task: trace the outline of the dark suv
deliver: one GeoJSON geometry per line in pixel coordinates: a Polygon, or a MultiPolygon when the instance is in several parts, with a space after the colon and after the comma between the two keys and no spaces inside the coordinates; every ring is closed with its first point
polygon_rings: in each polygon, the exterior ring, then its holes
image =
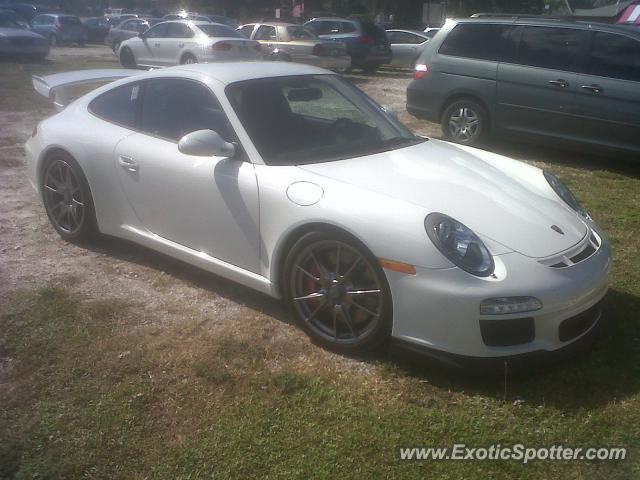
{"type": "Polygon", "coordinates": [[[476,144],[491,131],[497,134],[512,136],[520,134],[636,152],[640,152],[640,29],[625,26],[564,21],[519,18],[515,19],[471,19],[448,23],[428,45],[416,63],[413,81],[407,89],[407,109],[412,115],[441,123],[444,136],[459,143],[476,144]]]}
{"type": "Polygon", "coordinates": [[[374,72],[383,64],[391,62],[391,52],[390,45],[384,30],[377,26],[372,21],[365,19],[353,19],[329,17],[319,17],[309,21],[304,25],[321,38],[339,41],[344,43],[351,58],[351,67],[360,68],[368,72],[374,72]]]}

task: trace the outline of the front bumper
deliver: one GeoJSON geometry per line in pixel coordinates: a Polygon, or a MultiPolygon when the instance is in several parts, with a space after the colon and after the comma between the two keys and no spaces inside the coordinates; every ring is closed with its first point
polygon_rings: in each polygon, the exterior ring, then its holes
{"type": "Polygon", "coordinates": [[[604,239],[599,250],[588,259],[569,268],[555,269],[517,253],[502,254],[495,259],[505,267],[497,279],[474,277],[457,268],[435,269],[418,268],[414,276],[387,272],[392,292],[394,307],[394,323],[392,332],[393,340],[420,350],[462,357],[505,359],[524,354],[552,352],[566,347],[589,333],[599,321],[597,317],[585,322],[583,328],[565,322],[598,305],[608,290],[608,276],[611,266],[611,252],[609,244],[604,239]],[[533,334],[527,341],[501,346],[487,345],[486,329],[483,336],[483,320],[489,320],[494,323],[525,320],[532,324],[533,334]],[[479,315],[479,304],[490,297],[532,296],[541,300],[544,308],[533,312],[503,315],[479,315]]]}

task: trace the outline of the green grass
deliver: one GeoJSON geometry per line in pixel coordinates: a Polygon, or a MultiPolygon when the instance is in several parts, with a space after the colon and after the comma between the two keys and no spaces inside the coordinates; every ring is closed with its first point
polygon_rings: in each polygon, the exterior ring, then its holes
{"type": "MultiPolygon", "coordinates": [[[[517,146],[508,147],[527,154],[566,181],[611,238],[615,256],[611,292],[607,299],[608,330],[589,356],[540,372],[509,380],[506,391],[500,379],[453,378],[436,367],[384,359],[365,371],[344,369],[336,376],[332,365],[298,359],[316,348],[308,344],[294,345],[285,337],[214,332],[191,324],[159,325],[144,318],[144,306],[118,298],[93,299],[59,288],[28,290],[18,284],[12,300],[0,305],[0,478],[106,478],[110,479],[175,478],[491,478],[640,479],[640,208],[640,172],[636,166],[621,161],[517,146]],[[617,462],[534,462],[525,466],[512,462],[399,462],[399,446],[451,446],[454,442],[485,447],[493,443],[547,446],[558,443],[579,447],[611,445],[628,447],[628,460],[617,462]]],[[[78,68],[103,67],[103,63],[74,60],[66,63],[3,65],[0,75],[0,110],[43,115],[54,110],[31,90],[29,75],[78,68]]]]}

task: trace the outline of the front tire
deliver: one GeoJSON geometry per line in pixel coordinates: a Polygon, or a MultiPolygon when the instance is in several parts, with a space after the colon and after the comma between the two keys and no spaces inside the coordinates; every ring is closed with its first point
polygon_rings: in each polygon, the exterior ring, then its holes
{"type": "Polygon", "coordinates": [[[470,99],[463,99],[451,103],[444,111],[441,121],[441,126],[444,137],[448,140],[458,143],[468,145],[476,145],[481,144],[486,137],[489,129],[488,115],[484,107],[477,102],[470,99]]]}
{"type": "Polygon", "coordinates": [[[137,64],[134,56],[132,52],[129,47],[124,47],[120,52],[119,59],[121,65],[125,68],[136,68],[137,64]]]}
{"type": "Polygon", "coordinates": [[[295,320],[314,342],[326,348],[344,353],[360,353],[373,350],[382,345],[390,337],[392,318],[392,304],[390,291],[385,275],[376,258],[358,241],[346,234],[339,232],[314,231],[303,236],[293,245],[285,263],[282,284],[282,293],[295,320]]]}
{"type": "Polygon", "coordinates": [[[52,225],[59,235],[65,240],[78,243],[90,240],[98,233],[94,206],[90,189],[85,176],[77,162],[69,155],[59,151],[46,160],[41,181],[41,191],[46,212],[52,225]]]}

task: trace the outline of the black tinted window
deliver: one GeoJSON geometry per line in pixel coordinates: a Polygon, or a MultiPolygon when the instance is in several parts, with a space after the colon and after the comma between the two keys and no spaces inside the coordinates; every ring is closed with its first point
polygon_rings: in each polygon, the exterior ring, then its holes
{"type": "Polygon", "coordinates": [[[190,38],[194,36],[192,31],[186,24],[178,23],[170,23],[168,28],[167,37],[170,38],[190,38]]]}
{"type": "Polygon", "coordinates": [[[228,141],[232,141],[232,134],[226,115],[210,90],[203,85],[193,81],[174,79],[147,80],[144,87],[144,95],[141,118],[141,128],[144,132],[170,140],[177,141],[185,134],[204,129],[210,129],[215,131],[228,141]]]}
{"type": "Polygon", "coordinates": [[[250,38],[254,28],[254,27],[253,23],[252,25],[247,25],[243,26],[237,30],[241,33],[240,34],[247,38],[250,38]]]}
{"type": "Polygon", "coordinates": [[[255,40],[275,40],[277,39],[275,27],[271,26],[264,25],[259,27],[254,37],[255,40]]]}
{"type": "Polygon", "coordinates": [[[324,35],[338,32],[339,31],[338,27],[337,22],[329,21],[316,21],[308,23],[306,26],[319,35],[324,35]]]}
{"type": "Polygon", "coordinates": [[[242,35],[230,27],[223,25],[214,24],[210,24],[206,25],[203,24],[196,26],[209,37],[216,37],[239,38],[243,38],[242,35]]]}
{"type": "Polygon", "coordinates": [[[583,31],[572,29],[548,27],[532,27],[526,26],[523,30],[515,63],[557,70],[574,70],[574,65],[584,37],[583,31]]]}
{"type": "Polygon", "coordinates": [[[168,26],[170,24],[164,23],[160,23],[155,26],[147,31],[146,36],[148,38],[161,38],[166,37],[168,26]]]}
{"type": "Polygon", "coordinates": [[[63,25],[67,26],[71,26],[80,25],[81,21],[76,17],[59,17],[59,22],[63,25]]]}
{"type": "Polygon", "coordinates": [[[134,128],[136,123],[136,110],[140,87],[138,83],[133,85],[128,85],[114,89],[98,97],[91,102],[88,109],[95,115],[105,120],[130,128],[134,128]]]}
{"type": "Polygon", "coordinates": [[[625,36],[600,32],[596,32],[590,54],[587,72],[587,74],[636,81],[640,81],[640,42],[625,36]]]}
{"type": "Polygon", "coordinates": [[[509,25],[485,24],[459,24],[450,32],[439,50],[440,54],[469,58],[495,61],[499,60],[502,44],[509,30],[509,25]]]}

